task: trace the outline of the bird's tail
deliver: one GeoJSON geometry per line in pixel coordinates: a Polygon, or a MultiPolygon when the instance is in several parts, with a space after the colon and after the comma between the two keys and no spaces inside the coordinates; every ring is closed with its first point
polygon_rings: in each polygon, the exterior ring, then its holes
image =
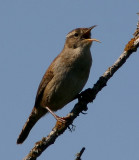
{"type": "Polygon", "coordinates": [[[43,108],[38,107],[40,108],[38,109],[34,107],[31,113],[24,126],[23,127],[23,128],[17,140],[17,144],[19,144],[23,143],[25,139],[26,139],[29,134],[29,133],[32,128],[36,123],[39,119],[47,113],[47,110],[43,108]]]}

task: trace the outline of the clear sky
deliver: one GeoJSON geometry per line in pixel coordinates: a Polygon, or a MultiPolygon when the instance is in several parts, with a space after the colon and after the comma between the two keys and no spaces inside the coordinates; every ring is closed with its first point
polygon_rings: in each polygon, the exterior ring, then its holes
{"type": "MultiPolygon", "coordinates": [[[[84,88],[91,87],[105,71],[110,66],[115,62],[122,52],[126,43],[131,39],[136,27],[137,21],[137,17],[136,13],[139,12],[139,0],[107,0],[103,1],[95,0],[60,0],[56,1],[52,0],[1,0],[0,3],[0,105],[1,109],[0,116],[0,157],[4,160],[20,160],[25,157],[33,146],[35,142],[48,135],[55,124],[55,120],[50,114],[41,119],[32,130],[26,141],[21,145],[17,145],[16,141],[19,134],[33,107],[38,86],[45,71],[48,67],[53,59],[59,54],[63,47],[66,34],[73,29],[80,27],[89,27],[93,25],[99,25],[92,32],[92,37],[99,39],[102,43],[94,43],[91,49],[93,60],[93,64],[88,82],[84,88]]],[[[93,104],[89,104],[88,115],[81,115],[73,122],[77,129],[72,133],[67,130],[64,134],[57,139],[55,143],[38,158],[40,160],[46,159],[51,160],[57,159],[64,160],[73,160],[76,154],[83,147],[87,147],[82,157],[83,160],[139,160],[139,50],[131,56],[126,63],[110,80],[105,88],[97,96],[93,104]]],[[[76,101],[74,101],[61,110],[56,113],[64,117],[73,107],[76,101]]]]}

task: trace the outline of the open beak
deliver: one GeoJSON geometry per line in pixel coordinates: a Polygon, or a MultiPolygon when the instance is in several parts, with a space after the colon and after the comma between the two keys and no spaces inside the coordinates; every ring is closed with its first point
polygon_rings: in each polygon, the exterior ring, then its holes
{"type": "Polygon", "coordinates": [[[94,25],[94,26],[88,28],[88,30],[83,34],[83,38],[86,38],[84,39],[90,42],[96,41],[97,42],[102,43],[100,41],[96,39],[92,39],[90,38],[91,34],[91,30],[97,26],[98,25],[94,25]]]}

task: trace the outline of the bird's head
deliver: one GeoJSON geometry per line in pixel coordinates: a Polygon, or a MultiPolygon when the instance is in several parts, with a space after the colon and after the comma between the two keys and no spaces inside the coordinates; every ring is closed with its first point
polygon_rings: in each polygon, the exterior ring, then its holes
{"type": "Polygon", "coordinates": [[[74,30],[73,30],[67,34],[66,39],[65,47],[66,45],[66,47],[75,49],[79,47],[83,47],[83,48],[87,47],[91,47],[91,45],[93,41],[100,42],[99,40],[91,38],[91,30],[97,26],[95,24],[94,26],[87,28],[78,28],[74,30]]]}

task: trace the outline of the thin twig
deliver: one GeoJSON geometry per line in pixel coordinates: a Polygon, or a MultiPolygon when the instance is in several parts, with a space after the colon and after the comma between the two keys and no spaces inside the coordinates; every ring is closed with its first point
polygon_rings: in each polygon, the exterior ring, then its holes
{"type": "Polygon", "coordinates": [[[80,152],[76,154],[76,159],[74,160],[81,160],[81,157],[84,151],[85,151],[85,147],[83,147],[80,152]]]}
{"type": "Polygon", "coordinates": [[[25,160],[36,160],[41,154],[45,149],[55,142],[56,139],[69,127],[77,116],[84,111],[87,110],[87,104],[94,101],[94,100],[98,93],[99,92],[101,91],[103,87],[105,87],[108,81],[114,74],[126,61],[132,53],[136,51],[139,46],[139,28],[137,25],[137,30],[135,31],[134,36],[128,43],[125,47],[124,51],[123,52],[114,64],[106,70],[106,71],[99,79],[93,87],[84,91],[81,93],[81,97],[79,101],[68,115],[69,117],[70,115],[70,120],[67,124],[63,125],[60,125],[58,122],[56,125],[52,130],[49,135],[38,142],[37,142],[33,148],[29,153],[24,159],[25,160]]]}

